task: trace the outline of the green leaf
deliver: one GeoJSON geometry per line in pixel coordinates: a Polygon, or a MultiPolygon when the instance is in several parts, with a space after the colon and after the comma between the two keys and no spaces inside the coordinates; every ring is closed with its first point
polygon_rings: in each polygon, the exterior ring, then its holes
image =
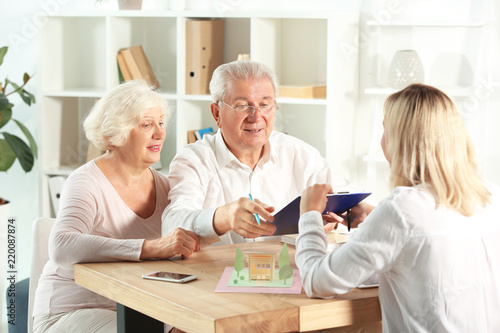
{"type": "Polygon", "coordinates": [[[19,94],[25,103],[29,106],[31,106],[32,103],[35,103],[35,97],[30,93],[23,89],[19,91],[19,94]]]}
{"type": "Polygon", "coordinates": [[[8,50],[8,47],[5,46],[5,47],[0,48],[0,65],[2,65],[4,58],[8,50]]]}
{"type": "Polygon", "coordinates": [[[35,158],[37,158],[37,145],[32,135],[26,126],[17,120],[15,119],[12,120],[20,127],[20,128],[28,140],[29,144],[35,158]]]}
{"type": "Polygon", "coordinates": [[[0,128],[1,128],[10,121],[12,115],[12,111],[11,108],[7,108],[3,110],[0,110],[0,128]]]}
{"type": "Polygon", "coordinates": [[[16,156],[14,152],[11,148],[7,141],[4,139],[0,139],[0,171],[6,172],[4,171],[6,171],[11,167],[14,162],[16,158],[16,156]]]}
{"type": "Polygon", "coordinates": [[[18,137],[5,132],[2,132],[5,138],[17,157],[24,171],[27,172],[31,171],[34,163],[34,159],[33,154],[31,150],[24,141],[23,141],[18,137]]]}
{"type": "Polygon", "coordinates": [[[28,106],[31,106],[32,102],[34,103],[35,101],[35,97],[24,89],[22,89],[15,83],[10,80],[7,81],[15,88],[14,92],[17,92],[23,100],[28,106]]]}
{"type": "Polygon", "coordinates": [[[25,85],[31,78],[27,73],[26,73],[24,73],[23,77],[23,81],[25,85]]]}
{"type": "Polygon", "coordinates": [[[2,93],[0,91],[0,111],[5,109],[9,105],[9,101],[7,97],[2,93]]]}

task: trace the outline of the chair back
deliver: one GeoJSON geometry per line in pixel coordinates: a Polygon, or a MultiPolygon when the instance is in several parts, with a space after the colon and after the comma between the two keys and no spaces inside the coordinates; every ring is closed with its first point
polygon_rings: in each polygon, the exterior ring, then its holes
{"type": "Polygon", "coordinates": [[[32,233],[32,252],[30,273],[29,290],[28,319],[28,331],[29,333],[33,332],[33,320],[32,316],[35,294],[41,274],[45,265],[49,259],[48,246],[50,233],[56,218],[42,218],[35,219],[33,226],[32,233]]]}

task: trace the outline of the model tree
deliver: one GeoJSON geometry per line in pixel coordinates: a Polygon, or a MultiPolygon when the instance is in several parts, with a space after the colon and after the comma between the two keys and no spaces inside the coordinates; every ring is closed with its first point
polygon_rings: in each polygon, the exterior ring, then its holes
{"type": "Polygon", "coordinates": [[[236,255],[235,260],[234,269],[237,273],[238,278],[239,277],[240,271],[243,270],[244,266],[244,255],[240,249],[238,248],[236,248],[236,255]]]}
{"type": "Polygon", "coordinates": [[[284,280],[284,284],[286,284],[286,279],[291,278],[293,275],[293,270],[291,266],[289,264],[289,256],[288,252],[287,245],[288,244],[284,243],[281,251],[279,257],[279,279],[284,280]]]}

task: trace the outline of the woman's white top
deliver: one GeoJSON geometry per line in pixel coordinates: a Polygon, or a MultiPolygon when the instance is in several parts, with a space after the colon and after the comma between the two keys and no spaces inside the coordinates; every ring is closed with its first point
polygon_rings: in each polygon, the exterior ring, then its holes
{"type": "Polygon", "coordinates": [[[356,287],[375,273],[379,273],[379,297],[381,305],[384,332],[500,332],[500,192],[497,186],[492,185],[487,187],[492,193],[491,204],[478,210],[474,216],[466,217],[449,208],[437,208],[434,198],[420,187],[399,187],[376,207],[354,235],[343,245],[332,253],[326,254],[327,245],[321,215],[314,211],[304,214],[299,221],[300,236],[297,240],[296,262],[299,268],[304,288],[310,297],[330,298],[356,287]]]}

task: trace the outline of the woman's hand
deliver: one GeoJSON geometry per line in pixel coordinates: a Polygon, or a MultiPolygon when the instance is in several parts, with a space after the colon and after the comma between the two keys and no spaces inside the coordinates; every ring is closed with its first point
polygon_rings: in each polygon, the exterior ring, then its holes
{"type": "Polygon", "coordinates": [[[318,211],[321,215],[326,208],[327,200],[327,194],[332,193],[332,189],[330,185],[326,184],[317,184],[310,186],[303,191],[300,204],[300,215],[312,210],[318,211]]]}
{"type": "Polygon", "coordinates": [[[200,251],[200,240],[197,234],[191,231],[180,228],[175,229],[175,230],[159,239],[151,240],[146,240],[144,241],[141,254],[140,259],[166,259],[178,254],[181,254],[183,258],[188,258],[195,251],[200,251]]]}

